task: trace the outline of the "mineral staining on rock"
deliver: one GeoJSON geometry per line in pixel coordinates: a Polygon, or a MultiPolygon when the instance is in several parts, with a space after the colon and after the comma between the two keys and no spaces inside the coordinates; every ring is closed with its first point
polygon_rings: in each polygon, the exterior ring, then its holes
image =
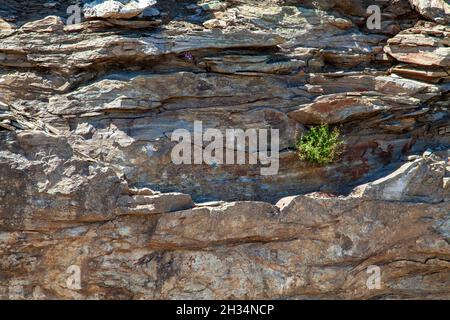
{"type": "Polygon", "coordinates": [[[83,23],[66,25],[66,8],[77,1],[60,0],[50,7],[39,2],[6,0],[0,11],[0,298],[152,299],[261,298],[450,298],[450,189],[449,40],[448,4],[441,0],[426,1],[406,0],[382,2],[382,30],[368,30],[365,25],[367,1],[111,1],[85,1],[83,23]],[[204,165],[176,166],[170,160],[172,131],[182,128],[192,132],[194,120],[222,131],[228,128],[280,129],[280,174],[273,176],[260,176],[260,167],[249,165],[212,166],[204,165]],[[340,161],[327,166],[315,166],[298,160],[295,143],[310,127],[325,123],[340,128],[346,146],[340,161]],[[382,287],[371,291],[366,284],[368,266],[376,265],[382,269],[382,287]],[[82,273],[81,290],[68,289],[66,269],[77,265],[82,273]],[[19,9],[26,5],[31,9],[24,13],[19,9]]]}

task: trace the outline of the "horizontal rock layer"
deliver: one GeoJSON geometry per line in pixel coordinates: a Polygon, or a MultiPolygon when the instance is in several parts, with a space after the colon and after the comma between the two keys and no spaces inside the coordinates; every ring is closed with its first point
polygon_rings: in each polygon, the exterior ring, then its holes
{"type": "Polygon", "coordinates": [[[0,246],[2,278],[0,285],[0,297],[38,299],[46,298],[195,299],[231,298],[448,298],[450,279],[449,189],[443,182],[449,175],[446,161],[437,154],[428,153],[406,164],[388,177],[358,187],[350,196],[344,197],[317,193],[283,198],[275,205],[263,202],[223,202],[194,204],[188,195],[176,193],[163,194],[146,189],[132,189],[103,164],[82,158],[76,153],[65,160],[69,146],[65,138],[40,135],[50,141],[44,146],[35,134],[24,133],[16,137],[17,142],[2,147],[0,166],[2,198],[0,209],[0,246]],[[375,291],[367,288],[367,268],[374,265],[382,269],[382,286],[375,291]],[[66,287],[69,266],[79,266],[82,276],[81,288],[77,291],[66,287]]]}

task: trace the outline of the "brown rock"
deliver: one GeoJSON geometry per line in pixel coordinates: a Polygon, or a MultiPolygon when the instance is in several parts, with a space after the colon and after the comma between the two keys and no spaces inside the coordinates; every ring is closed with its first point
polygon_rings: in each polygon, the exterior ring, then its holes
{"type": "Polygon", "coordinates": [[[17,28],[12,24],[0,18],[0,32],[15,30],[13,29],[17,28]]]}
{"type": "MultiPolygon", "coordinates": [[[[99,1],[84,8],[87,20],[75,25],[64,25],[70,0],[61,0],[44,4],[29,0],[9,0],[0,4],[0,249],[0,299],[446,299],[450,298],[449,148],[450,144],[448,32],[446,5],[440,0],[383,1],[382,30],[367,30],[366,21],[372,0],[232,1],[203,1],[196,4],[173,0],[155,1],[99,1]],[[214,164],[176,165],[171,160],[173,130],[185,129],[192,134],[194,121],[223,132],[227,129],[279,129],[279,172],[272,176],[261,176],[263,164],[227,165],[214,164]],[[300,161],[294,146],[306,127],[324,122],[339,126],[346,146],[340,160],[323,167],[300,161]],[[68,270],[81,268],[81,289],[67,286],[68,270]],[[370,289],[368,271],[381,268],[380,287],[370,289]]],[[[254,154],[261,146],[246,150],[247,142],[231,149],[254,154]]],[[[208,145],[197,141],[189,145],[197,150],[208,145]]]]}
{"type": "Polygon", "coordinates": [[[139,15],[147,8],[155,4],[157,2],[153,0],[137,0],[121,1],[110,0],[106,1],[93,1],[85,3],[83,10],[84,16],[89,19],[98,18],[128,19],[135,17],[139,15]]]}
{"type": "Polygon", "coordinates": [[[446,164],[443,160],[438,158],[434,155],[429,153],[425,153],[423,158],[418,159],[412,162],[405,164],[396,171],[383,178],[358,187],[355,191],[356,195],[373,199],[402,201],[435,202],[440,202],[444,200],[444,196],[446,192],[443,187],[443,181],[445,174],[445,168],[446,164]],[[418,180],[422,183],[417,184],[418,180]]]}

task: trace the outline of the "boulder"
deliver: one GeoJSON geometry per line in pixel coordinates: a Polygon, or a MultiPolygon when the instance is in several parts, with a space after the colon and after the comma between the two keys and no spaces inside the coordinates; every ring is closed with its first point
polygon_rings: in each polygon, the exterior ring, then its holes
{"type": "Polygon", "coordinates": [[[336,94],[321,96],[317,98],[313,103],[302,106],[297,110],[290,112],[289,116],[300,123],[305,124],[319,124],[324,123],[331,124],[335,124],[364,117],[375,114],[380,112],[390,110],[389,106],[382,102],[376,94],[372,95],[356,93],[348,93],[344,94],[336,94]]]}
{"type": "Polygon", "coordinates": [[[83,12],[86,19],[95,19],[99,18],[106,19],[128,19],[136,17],[143,13],[146,9],[156,4],[156,0],[128,0],[124,1],[114,0],[97,0],[90,2],[86,3],[83,8],[83,12]]]}
{"type": "MultiPolygon", "coordinates": [[[[84,1],[85,21],[66,26],[67,8],[77,1],[1,0],[0,15],[0,300],[7,299],[450,299],[450,168],[449,164],[450,130],[449,35],[447,5],[441,1],[377,1],[382,10],[382,29],[367,30],[367,8],[374,0],[321,0],[157,1],[132,0],[84,1]],[[175,142],[170,138],[177,128],[192,135],[201,133],[194,121],[201,121],[205,129],[278,130],[279,143],[269,147],[271,155],[279,154],[278,173],[268,176],[260,175],[266,164],[175,164],[171,156],[175,142]],[[341,158],[331,164],[321,166],[299,160],[296,143],[308,127],[323,123],[338,127],[345,145],[341,158]],[[68,271],[80,267],[81,291],[67,286],[68,271]],[[371,270],[381,271],[380,286],[370,287],[371,270]]],[[[222,151],[243,151],[247,159],[266,148],[246,141],[233,146],[222,146],[222,151]]],[[[196,139],[183,145],[207,152],[210,140],[196,139]]]]}

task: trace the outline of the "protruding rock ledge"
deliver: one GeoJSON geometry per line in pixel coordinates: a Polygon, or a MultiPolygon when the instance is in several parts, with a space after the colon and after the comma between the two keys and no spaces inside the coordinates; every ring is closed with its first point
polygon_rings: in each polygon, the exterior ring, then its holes
{"type": "Polygon", "coordinates": [[[445,0],[408,0],[411,4],[420,14],[429,19],[441,24],[450,24],[450,4],[445,0]]]}
{"type": "Polygon", "coordinates": [[[446,168],[448,159],[441,159],[430,152],[426,152],[423,157],[403,165],[399,169],[385,177],[376,181],[357,187],[352,195],[354,196],[372,199],[417,202],[422,202],[437,203],[442,202],[446,199],[448,191],[444,187],[444,179],[446,175],[446,168]]]}
{"type": "Polygon", "coordinates": [[[449,149],[448,27],[436,25],[447,19],[442,1],[412,0],[420,17],[405,0],[379,2],[383,11],[382,30],[366,29],[368,0],[330,0],[284,1],[205,1],[185,6],[185,1],[165,0],[153,11],[140,6],[127,10],[125,3],[150,1],[119,1],[118,10],[108,10],[77,25],[64,25],[68,0],[45,5],[31,0],[7,0],[14,5],[0,8],[0,117],[0,298],[16,298],[16,288],[22,288],[23,298],[130,299],[222,299],[357,298],[366,299],[407,298],[450,298],[449,156],[444,151],[420,155],[426,148],[449,149]],[[200,166],[175,167],[170,160],[170,132],[181,127],[191,131],[194,119],[214,128],[280,128],[280,171],[277,176],[261,177],[253,166],[200,166]],[[348,148],[339,163],[319,168],[299,160],[293,147],[298,136],[312,124],[324,121],[340,126],[348,148]],[[66,288],[68,266],[81,267],[83,289],[77,292],[66,288]],[[381,287],[371,291],[366,286],[368,266],[381,267],[381,287]],[[259,201],[235,201],[241,199],[272,201],[282,198],[276,205],[259,201]],[[231,200],[195,204],[191,196],[198,202],[219,199],[231,200]],[[345,196],[354,185],[362,183],[349,196],[345,196]],[[316,111],[324,107],[326,116],[316,111]],[[297,115],[297,122],[287,115],[297,115]]]}
{"type": "Polygon", "coordinates": [[[143,13],[146,9],[156,4],[156,0],[129,0],[125,1],[107,0],[93,0],[95,1],[88,2],[84,5],[83,10],[84,16],[88,19],[101,18],[124,19],[128,19],[136,17],[143,13]]]}
{"type": "Polygon", "coordinates": [[[414,64],[421,66],[450,67],[450,53],[449,40],[450,28],[442,25],[438,25],[431,23],[420,22],[415,27],[401,32],[393,38],[389,39],[385,51],[399,61],[414,64]]]}

